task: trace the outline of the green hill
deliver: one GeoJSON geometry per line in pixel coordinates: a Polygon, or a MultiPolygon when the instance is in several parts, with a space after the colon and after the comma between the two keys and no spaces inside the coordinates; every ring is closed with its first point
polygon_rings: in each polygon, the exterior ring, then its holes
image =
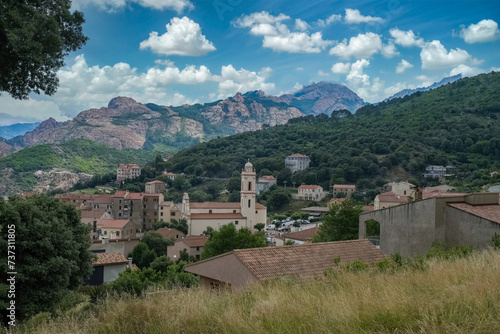
{"type": "Polygon", "coordinates": [[[248,132],[210,141],[179,152],[172,160],[172,167],[175,172],[188,172],[193,168],[202,168],[205,176],[229,177],[235,171],[240,170],[249,158],[259,173],[276,175],[280,183],[287,181],[288,185],[317,184],[327,187],[335,183],[355,183],[360,191],[369,191],[368,196],[373,196],[373,191],[391,179],[412,179],[420,185],[427,184],[421,176],[427,165],[455,165],[461,169],[456,181],[465,190],[479,190],[481,186],[500,180],[490,179],[489,172],[500,168],[500,72],[463,79],[427,92],[418,92],[412,95],[373,105],[364,106],[351,116],[346,113],[336,113],[340,117],[315,116],[311,115],[290,120],[288,124],[253,132],[248,132]],[[284,157],[294,153],[307,154],[311,159],[311,168],[291,175],[284,167],[284,157]]]}

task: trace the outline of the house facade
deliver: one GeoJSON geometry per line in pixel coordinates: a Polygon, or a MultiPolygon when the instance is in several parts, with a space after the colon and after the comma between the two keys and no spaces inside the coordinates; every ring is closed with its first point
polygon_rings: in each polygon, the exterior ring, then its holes
{"type": "Polygon", "coordinates": [[[110,239],[120,239],[135,238],[136,234],[135,224],[129,219],[98,219],[97,222],[97,234],[100,240],[104,237],[110,239]]]}
{"type": "Polygon", "coordinates": [[[158,180],[154,180],[156,181],[147,182],[145,185],[145,193],[152,194],[156,194],[165,192],[165,182],[160,181],[158,180]]]}
{"type": "Polygon", "coordinates": [[[314,201],[320,201],[327,196],[328,193],[324,192],[323,188],[321,186],[317,185],[302,185],[298,187],[298,191],[296,199],[314,201]]]}
{"type": "Polygon", "coordinates": [[[208,237],[203,235],[197,236],[191,235],[193,236],[187,236],[176,241],[173,246],[168,246],[167,251],[167,256],[174,260],[178,259],[180,252],[186,249],[188,255],[193,256],[196,260],[200,260],[204,245],[208,241],[208,237]]]}
{"type": "Polygon", "coordinates": [[[264,192],[269,191],[272,186],[277,185],[277,179],[274,177],[270,175],[266,175],[259,178],[256,185],[256,191],[258,196],[261,192],[264,192]]]}
{"type": "Polygon", "coordinates": [[[355,185],[351,185],[335,184],[332,189],[332,193],[333,197],[337,197],[337,195],[341,194],[341,193],[345,195],[346,198],[351,198],[352,193],[356,191],[356,189],[355,185]]]}
{"type": "Polygon", "coordinates": [[[97,260],[93,264],[93,272],[91,276],[86,283],[89,285],[100,285],[104,283],[110,282],[118,278],[120,273],[124,271],[127,267],[132,265],[121,253],[117,252],[109,252],[111,253],[103,252],[97,252],[97,260]]]}
{"type": "Polygon", "coordinates": [[[117,176],[116,180],[119,182],[128,179],[133,179],[139,177],[141,173],[141,168],[136,164],[120,164],[118,168],[117,169],[117,176]]]}
{"type": "Polygon", "coordinates": [[[287,156],[285,159],[285,167],[289,169],[293,174],[297,171],[302,170],[309,168],[310,160],[306,155],[298,154],[292,154],[294,155],[287,156]]]}

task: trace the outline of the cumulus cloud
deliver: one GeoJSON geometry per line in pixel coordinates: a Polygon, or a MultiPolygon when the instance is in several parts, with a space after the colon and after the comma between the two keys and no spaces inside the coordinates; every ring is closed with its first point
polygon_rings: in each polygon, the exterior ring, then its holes
{"type": "Polygon", "coordinates": [[[157,10],[173,10],[180,13],[186,10],[190,10],[194,8],[194,5],[188,0],[72,0],[72,9],[80,10],[85,7],[89,7],[93,6],[103,10],[109,11],[113,11],[120,10],[133,3],[135,3],[143,7],[149,8],[157,10]]]}
{"type": "Polygon", "coordinates": [[[431,42],[427,42],[423,47],[420,54],[421,59],[422,63],[422,69],[429,70],[437,70],[445,68],[453,67],[470,62],[476,63],[480,62],[476,59],[473,59],[466,51],[459,48],[448,51],[446,49],[439,40],[434,40],[431,42]]]}
{"type": "MultiPolygon", "coordinates": [[[[250,33],[257,36],[263,36],[263,47],[269,48],[275,51],[280,51],[292,53],[318,53],[332,43],[323,39],[320,31],[312,34],[303,31],[297,32],[291,32],[289,28],[281,22],[291,18],[283,14],[276,16],[272,15],[264,11],[243,16],[233,22],[234,26],[242,28],[250,28],[250,33]]],[[[296,20],[296,28],[303,30],[308,27],[306,22],[300,20],[296,20]]]]}
{"type": "Polygon", "coordinates": [[[342,74],[349,73],[351,65],[349,62],[344,63],[340,62],[335,64],[334,64],[331,69],[331,70],[333,73],[342,74]]]}
{"type": "Polygon", "coordinates": [[[382,43],[381,39],[379,35],[371,32],[364,34],[357,34],[359,36],[351,37],[348,43],[346,39],[339,43],[330,50],[330,54],[346,59],[353,57],[354,58],[368,58],[382,49],[382,43]]]}
{"type": "Polygon", "coordinates": [[[324,72],[321,70],[320,70],[316,73],[320,76],[329,76],[329,73],[324,72]]]}
{"type": "Polygon", "coordinates": [[[362,15],[358,9],[345,9],[345,22],[349,24],[370,23],[381,23],[385,21],[385,20],[379,17],[365,16],[362,15]]]}
{"type": "Polygon", "coordinates": [[[472,24],[467,27],[465,25],[461,25],[461,30],[459,36],[464,39],[465,42],[470,44],[475,43],[482,43],[487,42],[494,41],[500,38],[500,32],[497,22],[490,19],[484,19],[476,24],[472,24]]]}
{"type": "Polygon", "coordinates": [[[423,39],[424,38],[417,37],[412,30],[406,31],[399,30],[398,28],[391,28],[389,32],[390,34],[394,39],[394,43],[400,45],[404,47],[415,47],[413,46],[423,47],[425,43],[423,39]]]}
{"type": "Polygon", "coordinates": [[[453,76],[461,73],[462,77],[469,77],[477,75],[483,73],[487,73],[493,71],[499,71],[500,69],[500,68],[492,67],[487,70],[482,68],[476,67],[472,67],[462,64],[461,64],[451,70],[449,76],[453,76]]]}
{"type": "Polygon", "coordinates": [[[151,32],[148,39],[140,43],[140,49],[150,48],[154,53],[166,55],[200,56],[212,51],[216,50],[212,43],[201,33],[201,29],[198,23],[195,22],[187,17],[179,18],[174,16],[166,26],[167,33],[158,36],[158,32],[151,32]]]}
{"type": "Polygon", "coordinates": [[[394,43],[390,42],[387,44],[385,44],[382,46],[381,53],[385,58],[391,58],[400,54],[396,49],[394,43]]]}
{"type": "Polygon", "coordinates": [[[268,67],[263,68],[258,72],[249,71],[245,69],[236,70],[231,64],[226,66],[222,66],[221,75],[219,76],[214,76],[214,80],[219,82],[218,92],[219,92],[218,98],[224,98],[239,92],[244,92],[256,90],[262,90],[268,92],[273,91],[275,87],[274,83],[265,82],[272,72],[272,69],[268,67]]]}
{"type": "Polygon", "coordinates": [[[295,29],[298,30],[303,31],[307,31],[310,27],[310,25],[306,22],[300,19],[296,19],[295,22],[295,29]]]}
{"type": "Polygon", "coordinates": [[[32,99],[24,100],[20,100],[14,99],[8,95],[2,94],[0,97],[0,104],[2,107],[2,111],[0,114],[0,126],[5,126],[17,123],[29,123],[42,121],[51,117],[59,121],[65,121],[69,119],[67,116],[62,113],[57,104],[50,101],[41,101],[32,99]]]}
{"type": "Polygon", "coordinates": [[[320,19],[316,21],[316,25],[320,26],[321,27],[325,27],[329,25],[334,22],[341,21],[342,16],[339,14],[331,14],[326,20],[320,19]]]}
{"type": "Polygon", "coordinates": [[[349,73],[346,78],[347,81],[353,85],[358,87],[362,86],[366,86],[369,85],[369,77],[368,75],[363,73],[365,67],[369,67],[370,63],[367,59],[360,59],[351,65],[351,68],[349,73]]]}
{"type": "Polygon", "coordinates": [[[408,69],[413,67],[413,65],[407,61],[403,59],[402,59],[400,63],[399,62],[396,68],[396,73],[403,73],[408,69]]]}

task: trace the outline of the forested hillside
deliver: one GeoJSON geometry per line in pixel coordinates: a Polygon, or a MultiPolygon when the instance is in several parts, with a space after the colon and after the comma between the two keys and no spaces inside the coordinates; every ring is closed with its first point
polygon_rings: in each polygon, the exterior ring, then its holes
{"type": "Polygon", "coordinates": [[[319,184],[326,187],[335,183],[355,183],[359,190],[374,190],[389,180],[408,179],[421,185],[426,184],[421,175],[428,164],[459,166],[460,173],[454,182],[469,190],[479,190],[481,186],[497,180],[490,177],[489,172],[500,169],[500,74],[495,72],[461,80],[427,92],[419,93],[374,105],[364,106],[353,115],[336,111],[330,119],[327,115],[308,116],[290,120],[286,125],[216,139],[179,152],[171,162],[174,171],[188,173],[201,168],[205,176],[228,177],[235,171],[239,171],[249,158],[260,174],[272,174],[278,177],[278,183],[297,184],[319,184]],[[311,159],[311,168],[291,175],[284,167],[284,157],[296,153],[307,154],[311,159]]]}

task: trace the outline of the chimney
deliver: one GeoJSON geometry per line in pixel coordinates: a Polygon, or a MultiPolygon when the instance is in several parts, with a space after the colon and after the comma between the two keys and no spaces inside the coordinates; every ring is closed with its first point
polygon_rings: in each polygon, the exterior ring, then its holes
{"type": "Polygon", "coordinates": [[[133,258],[132,257],[128,257],[128,267],[132,269],[132,262],[133,258]]]}

